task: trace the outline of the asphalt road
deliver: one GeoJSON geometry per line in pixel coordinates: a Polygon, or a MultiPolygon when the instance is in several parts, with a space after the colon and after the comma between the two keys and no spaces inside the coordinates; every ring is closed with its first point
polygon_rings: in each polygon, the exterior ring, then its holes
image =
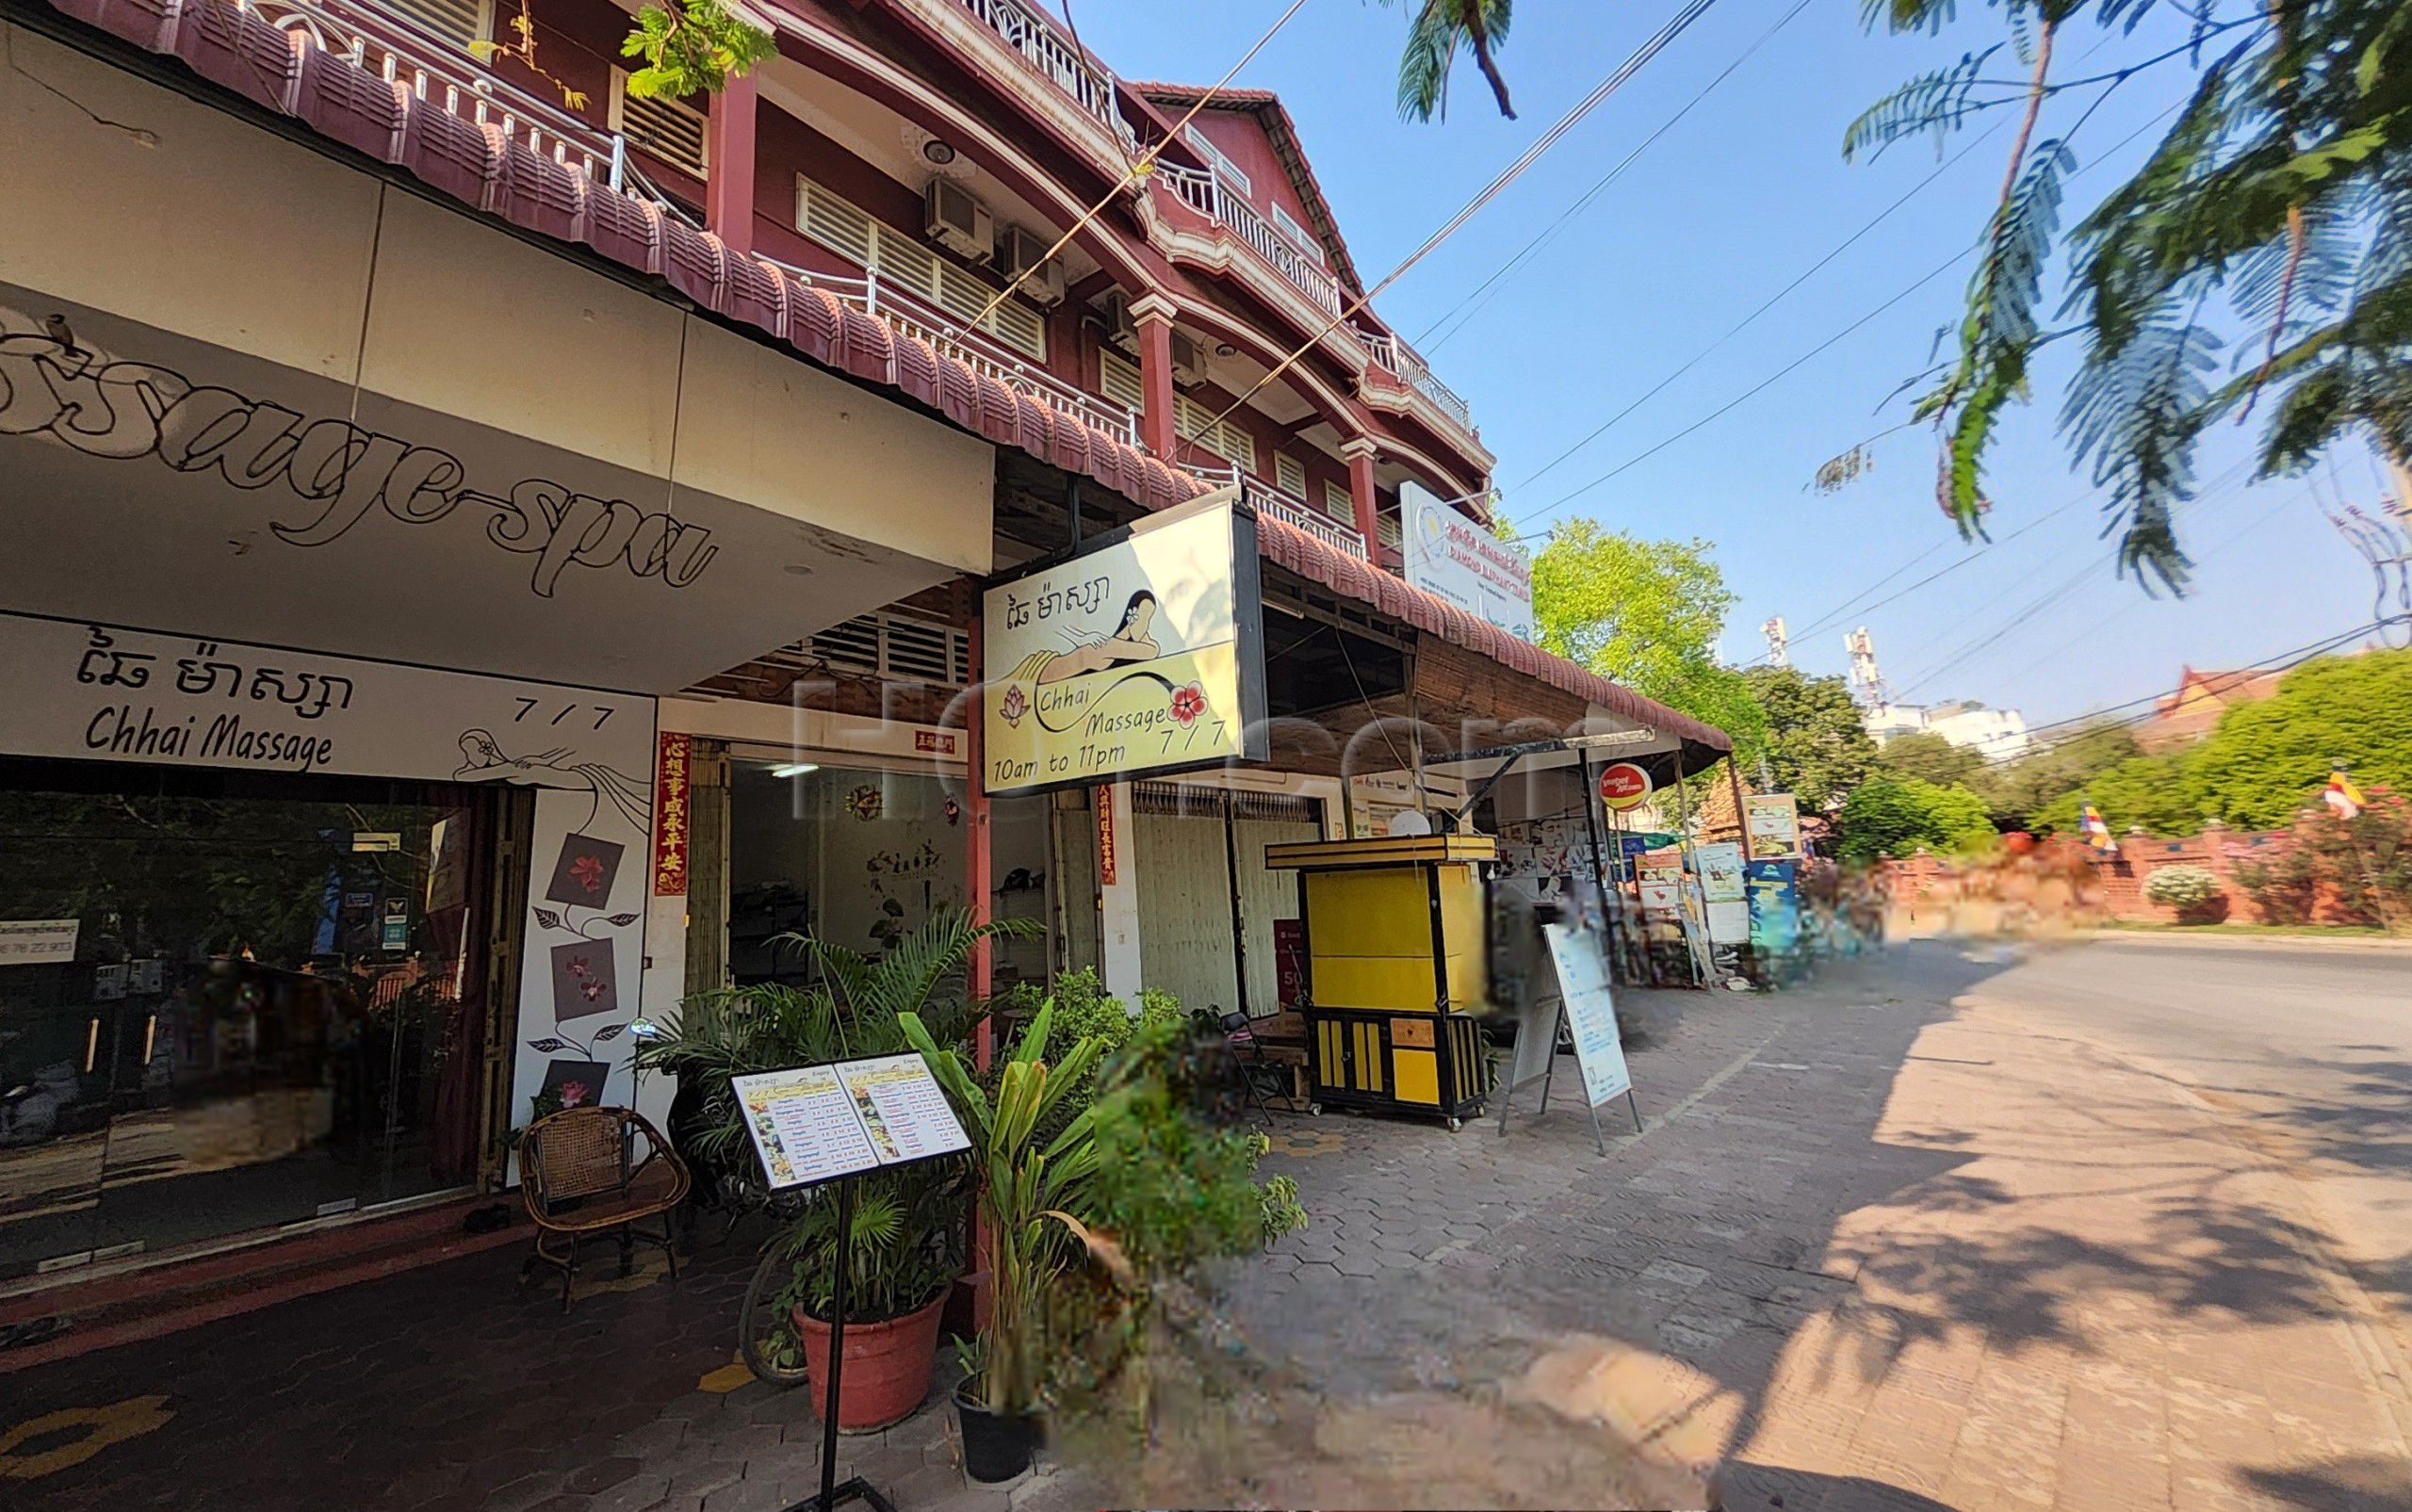
{"type": "Polygon", "coordinates": [[[2406,1342],[2412,1345],[2412,950],[2335,944],[2097,938],[2083,944],[2025,952],[2018,964],[1979,984],[1967,996],[2011,1010],[2039,1032],[2081,1037],[2176,1081],[2229,1119],[2243,1147],[2294,1179],[2349,1265],[2406,1342]]]}

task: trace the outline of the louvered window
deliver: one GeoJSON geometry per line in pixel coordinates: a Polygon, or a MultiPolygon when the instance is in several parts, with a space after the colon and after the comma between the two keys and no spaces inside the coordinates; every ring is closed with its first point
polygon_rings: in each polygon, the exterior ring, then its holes
{"type": "Polygon", "coordinates": [[[1350,489],[1327,481],[1324,488],[1324,500],[1326,511],[1335,518],[1344,521],[1352,521],[1354,517],[1354,499],[1350,489]]]}
{"type": "Polygon", "coordinates": [[[1399,546],[1403,538],[1399,515],[1396,510],[1383,512],[1377,516],[1377,535],[1381,545],[1393,547],[1399,546]]]}
{"type": "Polygon", "coordinates": [[[414,26],[465,51],[471,43],[487,39],[487,9],[484,0],[386,0],[389,8],[414,26]]]}
{"type": "Polygon", "coordinates": [[[969,637],[963,630],[934,622],[882,612],[860,616],[816,633],[795,648],[827,663],[833,669],[940,685],[961,686],[969,677],[969,637]]]}
{"type": "Polygon", "coordinates": [[[1281,491],[1302,500],[1308,498],[1306,472],[1302,463],[1286,453],[1276,453],[1276,484],[1281,491]]]}
{"type": "Polygon", "coordinates": [[[1252,196],[1252,182],[1247,174],[1234,162],[1220,151],[1198,126],[1192,125],[1184,129],[1185,139],[1223,176],[1245,197],[1252,196]]]}
{"type": "Polygon", "coordinates": [[[1277,226],[1296,248],[1319,265],[1325,264],[1326,256],[1319,240],[1277,203],[1271,208],[1271,217],[1277,226]]]}
{"type": "Polygon", "coordinates": [[[1214,420],[1219,411],[1208,407],[1184,395],[1177,398],[1177,427],[1180,434],[1203,448],[1252,472],[1258,470],[1254,439],[1231,419],[1214,420]]]}
{"type": "Polygon", "coordinates": [[[911,234],[875,220],[858,207],[808,180],[798,177],[797,227],[804,235],[857,264],[877,272],[883,285],[900,287],[968,327],[974,324],[1010,348],[1040,362],[1045,360],[1047,329],[1043,315],[1026,302],[1010,297],[980,318],[997,291],[986,280],[950,261],[911,234]]]}
{"type": "Polygon", "coordinates": [[[626,89],[626,73],[615,71],[615,126],[629,141],[680,171],[699,179],[708,176],[706,115],[702,109],[682,101],[634,96],[626,89]]]}
{"type": "Polygon", "coordinates": [[[1137,366],[1110,351],[1100,351],[1100,388],[1105,397],[1135,412],[1144,411],[1144,391],[1140,371],[1137,366]]]}

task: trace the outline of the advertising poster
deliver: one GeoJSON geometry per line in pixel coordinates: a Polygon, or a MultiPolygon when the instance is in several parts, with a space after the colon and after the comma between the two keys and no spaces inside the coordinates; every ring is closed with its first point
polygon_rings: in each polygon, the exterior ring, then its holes
{"type": "Polygon", "coordinates": [[[1253,516],[1227,503],[1109,536],[1104,545],[988,589],[984,599],[986,681],[982,691],[986,789],[996,794],[1026,792],[1145,773],[1175,772],[1233,760],[1263,760],[1265,737],[1260,570],[1253,516]]]}
{"type": "Polygon", "coordinates": [[[1752,860],[1745,865],[1750,943],[1761,951],[1778,954],[1788,953],[1797,947],[1799,933],[1799,902],[1796,881],[1797,863],[1789,859],[1752,860]]]}
{"type": "Polygon", "coordinates": [[[1734,842],[1703,844],[1695,848],[1695,855],[1701,873],[1701,885],[1709,936],[1713,944],[1736,945],[1747,943],[1750,935],[1740,844],[1734,842]]]}
{"type": "Polygon", "coordinates": [[[766,1176],[774,1189],[807,1185],[888,1165],[902,1164],[969,1148],[970,1142],[925,1062],[914,1053],[733,1077],[731,1081],[766,1176]]]}
{"type": "Polygon", "coordinates": [[[1753,856],[1769,857],[1799,856],[1801,853],[1797,801],[1790,793],[1748,795],[1744,800],[1745,821],[1753,856]]]}
{"type": "Polygon", "coordinates": [[[1583,1076],[1587,1099],[1594,1108],[1630,1090],[1632,1082],[1622,1045],[1607,967],[1597,934],[1555,922],[1543,928],[1562,997],[1567,1021],[1583,1076]]]}

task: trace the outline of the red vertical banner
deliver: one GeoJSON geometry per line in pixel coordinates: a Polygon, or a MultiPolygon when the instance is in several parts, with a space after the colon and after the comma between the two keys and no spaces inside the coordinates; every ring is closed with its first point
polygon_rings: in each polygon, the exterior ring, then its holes
{"type": "Polygon", "coordinates": [[[690,843],[690,769],[693,739],[688,734],[664,732],[659,736],[655,789],[655,833],[652,893],[657,896],[684,896],[688,891],[690,843]]]}
{"type": "Polygon", "coordinates": [[[1100,886],[1114,886],[1118,881],[1116,833],[1116,829],[1114,791],[1111,786],[1100,786],[1095,790],[1097,813],[1098,871],[1100,886]]]}

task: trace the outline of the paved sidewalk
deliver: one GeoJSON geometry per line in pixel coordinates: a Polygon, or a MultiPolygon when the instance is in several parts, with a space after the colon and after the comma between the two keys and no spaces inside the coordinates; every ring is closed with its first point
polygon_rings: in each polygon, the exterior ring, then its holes
{"type": "MultiPolygon", "coordinates": [[[[2277,1155],[2189,1089],[2073,1033],[2044,1033],[1983,998],[1996,956],[1924,943],[1784,995],[1627,994],[1644,1135],[1614,1109],[1604,1160],[1578,1108],[1521,1105],[1507,1132],[1338,1115],[1279,1118],[1272,1164],[1297,1176],[1313,1223],[1269,1257],[1235,1268],[1219,1311],[1263,1399],[1192,1419],[1158,1451],[1144,1504],[1065,1471],[994,1489],[968,1488],[939,1403],[886,1435],[844,1441],[843,1455],[910,1512],[1037,1512],[1108,1505],[1699,1505],[1712,1472],[1731,1509],[2412,1506],[2404,1350],[2388,1324],[2412,1299],[2357,1288],[2277,1155]]],[[[750,1255],[715,1254],[676,1283],[604,1277],[565,1319],[545,1296],[513,1297],[514,1248],[0,1378],[0,1504],[16,1508],[445,1508],[772,1512],[809,1492],[818,1470],[812,1412],[729,1368],[729,1334],[750,1255]]]]}

